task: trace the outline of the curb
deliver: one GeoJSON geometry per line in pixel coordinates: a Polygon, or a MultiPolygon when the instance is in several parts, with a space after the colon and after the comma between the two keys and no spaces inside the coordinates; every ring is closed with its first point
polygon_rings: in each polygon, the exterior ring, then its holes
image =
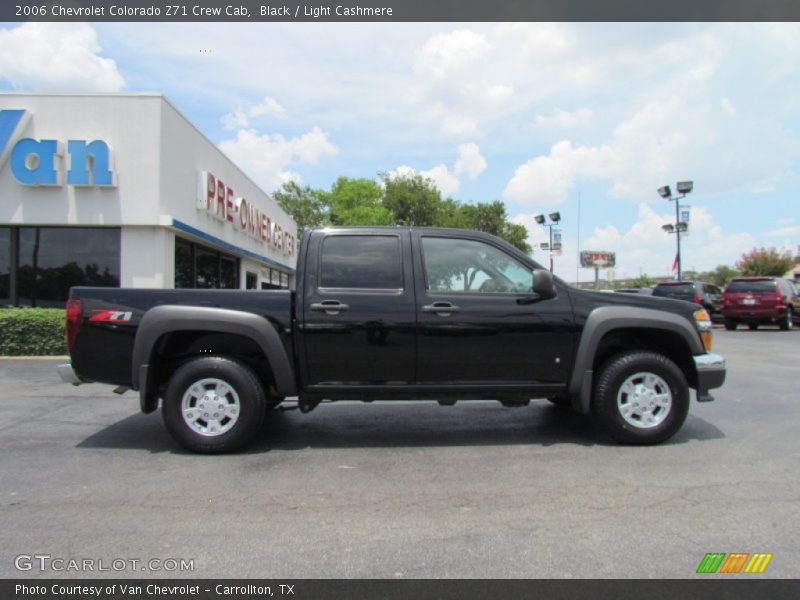
{"type": "Polygon", "coordinates": [[[52,360],[56,359],[69,360],[69,355],[46,355],[44,356],[0,356],[0,360],[52,360]]]}

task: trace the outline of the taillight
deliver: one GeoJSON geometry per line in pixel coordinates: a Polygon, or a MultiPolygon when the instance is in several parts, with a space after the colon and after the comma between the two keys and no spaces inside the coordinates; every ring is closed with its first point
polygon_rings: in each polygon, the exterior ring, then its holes
{"type": "Polygon", "coordinates": [[[702,299],[699,294],[695,294],[693,300],[694,303],[697,304],[702,305],[702,299]]]}
{"type": "Polygon", "coordinates": [[[79,328],[81,323],[83,312],[82,301],[75,299],[71,299],[67,301],[66,310],[66,340],[68,351],[71,353],[77,334],[79,328]]]}

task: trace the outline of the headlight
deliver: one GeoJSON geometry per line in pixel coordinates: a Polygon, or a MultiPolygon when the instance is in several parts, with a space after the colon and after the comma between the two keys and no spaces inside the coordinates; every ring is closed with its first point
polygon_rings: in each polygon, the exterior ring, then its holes
{"type": "Polygon", "coordinates": [[[706,351],[711,351],[712,347],[713,338],[711,317],[705,309],[699,309],[694,312],[694,319],[699,332],[704,347],[706,351]]]}

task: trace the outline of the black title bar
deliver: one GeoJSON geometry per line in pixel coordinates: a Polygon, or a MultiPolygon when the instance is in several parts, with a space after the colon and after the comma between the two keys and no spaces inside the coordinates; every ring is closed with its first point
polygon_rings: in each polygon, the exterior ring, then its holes
{"type": "Polygon", "coordinates": [[[192,0],[185,2],[178,0],[3,0],[0,4],[0,21],[17,22],[32,20],[66,22],[73,21],[146,22],[150,21],[193,22],[314,22],[488,22],[511,21],[628,22],[681,21],[800,21],[800,2],[795,0],[589,0],[320,0],[304,2],[273,0],[192,0]]]}
{"type": "Polygon", "coordinates": [[[691,598],[695,600],[731,600],[761,598],[772,600],[793,600],[800,596],[800,582],[796,580],[777,580],[749,579],[738,576],[724,578],[712,577],[704,579],[680,580],[349,580],[247,580],[175,579],[171,580],[101,579],[55,579],[0,580],[0,596],[5,600],[118,600],[181,600],[185,599],[206,600],[242,599],[247,600],[457,600],[498,600],[506,598],[540,600],[590,599],[595,600],[674,600],[680,598],[691,598]]]}

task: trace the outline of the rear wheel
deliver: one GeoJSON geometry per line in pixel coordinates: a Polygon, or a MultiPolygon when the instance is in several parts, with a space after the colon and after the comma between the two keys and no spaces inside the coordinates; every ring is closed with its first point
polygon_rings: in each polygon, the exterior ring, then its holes
{"type": "Polygon", "coordinates": [[[749,330],[753,331],[757,330],[758,326],[758,323],[749,323],[748,326],[749,330]]]}
{"type": "Polygon", "coordinates": [[[779,323],[779,329],[786,331],[791,330],[793,326],[793,317],[792,308],[788,308],[784,316],[779,323]]]}
{"type": "Polygon", "coordinates": [[[642,445],[660,443],[672,437],[681,427],[688,413],[689,401],[689,388],[685,376],[675,363],[661,354],[650,352],[630,352],[615,356],[603,366],[597,379],[592,400],[592,413],[601,426],[616,440],[623,443],[642,445]]]}
{"type": "Polygon", "coordinates": [[[193,360],[181,366],[170,379],[166,390],[162,412],[167,429],[176,441],[187,449],[202,453],[220,453],[229,452],[240,448],[252,440],[261,427],[267,404],[262,385],[250,368],[237,361],[222,357],[201,357],[193,360]]]}
{"type": "Polygon", "coordinates": [[[726,318],[724,322],[725,329],[729,331],[732,331],[737,329],[738,323],[735,319],[727,318],[726,318]]]}

